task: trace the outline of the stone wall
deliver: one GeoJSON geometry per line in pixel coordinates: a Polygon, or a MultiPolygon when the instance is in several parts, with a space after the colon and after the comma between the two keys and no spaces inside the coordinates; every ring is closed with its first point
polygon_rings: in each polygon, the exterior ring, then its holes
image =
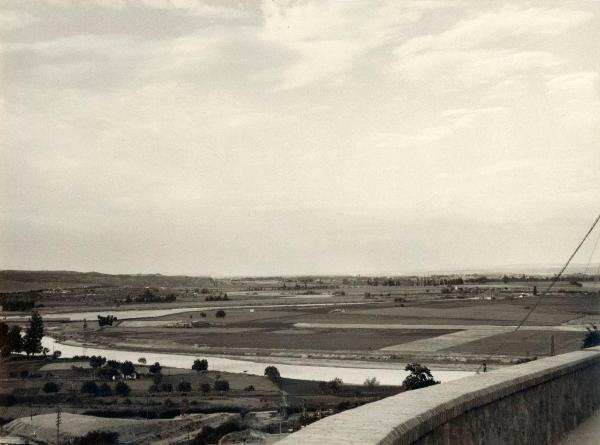
{"type": "Polygon", "coordinates": [[[303,445],[344,444],[419,445],[524,444],[531,445],[556,443],[566,432],[574,428],[600,406],[600,348],[591,348],[509,367],[414,391],[406,392],[323,419],[289,436],[278,444],[285,445],[303,445]]]}

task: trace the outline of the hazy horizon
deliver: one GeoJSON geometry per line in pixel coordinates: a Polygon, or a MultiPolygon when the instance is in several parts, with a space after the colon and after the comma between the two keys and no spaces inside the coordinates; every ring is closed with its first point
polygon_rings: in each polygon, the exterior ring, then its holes
{"type": "MultiPolygon", "coordinates": [[[[0,269],[101,271],[105,273],[150,273],[225,276],[313,275],[483,269],[507,265],[563,264],[600,211],[600,1],[569,1],[312,1],[88,0],[4,0],[0,16],[0,269]]],[[[598,263],[598,227],[574,261],[598,263]]]]}

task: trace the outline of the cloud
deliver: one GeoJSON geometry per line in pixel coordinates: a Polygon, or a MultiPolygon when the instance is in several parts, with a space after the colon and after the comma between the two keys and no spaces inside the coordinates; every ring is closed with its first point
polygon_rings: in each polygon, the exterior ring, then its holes
{"type": "Polygon", "coordinates": [[[565,125],[577,127],[591,125],[600,121],[600,93],[598,87],[599,76],[598,72],[592,71],[582,71],[556,76],[549,79],[546,81],[547,93],[550,100],[560,121],[565,125]]]}
{"type": "Polygon", "coordinates": [[[518,73],[530,71],[540,71],[560,65],[564,60],[548,51],[522,47],[522,39],[526,37],[533,41],[540,36],[554,36],[562,34],[575,27],[591,20],[594,16],[591,12],[559,8],[548,9],[538,8],[529,8],[525,9],[514,6],[507,6],[497,11],[480,13],[458,22],[443,32],[415,37],[398,46],[394,52],[397,59],[395,69],[403,78],[413,81],[436,76],[436,85],[448,88],[464,85],[482,85],[518,73]]]}
{"type": "Polygon", "coordinates": [[[328,82],[340,80],[367,52],[390,43],[407,24],[415,23],[430,9],[436,7],[446,7],[442,2],[402,2],[388,1],[364,2],[330,1],[302,1],[280,2],[266,0],[262,2],[263,24],[259,37],[266,43],[283,49],[291,54],[291,60],[282,73],[279,89],[292,89],[321,81],[328,82]]]}
{"type": "Polygon", "coordinates": [[[26,12],[18,11],[5,10],[0,12],[0,32],[5,32],[12,31],[16,29],[23,28],[39,21],[40,19],[26,12]]]}

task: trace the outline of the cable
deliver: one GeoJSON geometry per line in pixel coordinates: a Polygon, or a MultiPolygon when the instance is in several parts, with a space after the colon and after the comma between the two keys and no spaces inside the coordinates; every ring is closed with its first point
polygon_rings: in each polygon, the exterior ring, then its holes
{"type": "MultiPolygon", "coordinates": [[[[554,278],[546,290],[539,295],[534,305],[529,310],[525,316],[521,321],[509,335],[512,335],[520,329],[528,319],[533,312],[539,305],[542,300],[550,291],[558,281],[572,260],[600,220],[600,213],[598,215],[585,235],[559,272],[554,278]]],[[[508,340],[505,340],[491,353],[487,357],[478,367],[476,371],[478,374],[484,363],[488,360],[505,346],[508,340]]]]}

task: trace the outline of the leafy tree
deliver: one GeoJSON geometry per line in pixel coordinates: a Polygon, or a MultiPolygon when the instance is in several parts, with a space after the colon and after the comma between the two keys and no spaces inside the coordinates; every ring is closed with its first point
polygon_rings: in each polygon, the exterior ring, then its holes
{"type": "Polygon", "coordinates": [[[134,374],[135,372],[135,368],[132,362],[130,361],[124,361],[124,362],[120,364],[120,369],[121,373],[125,376],[130,376],[134,374]]]}
{"type": "Polygon", "coordinates": [[[149,366],[149,372],[152,374],[160,374],[162,367],[159,362],[155,362],[154,364],[149,366]]]}
{"type": "Polygon", "coordinates": [[[41,315],[37,311],[33,311],[31,317],[29,321],[29,326],[26,330],[25,336],[23,340],[23,348],[27,355],[31,355],[42,352],[41,340],[42,340],[44,333],[44,326],[43,321],[41,315]]]}
{"type": "Polygon", "coordinates": [[[587,332],[585,336],[582,344],[582,348],[588,348],[596,346],[600,346],[600,332],[595,324],[590,327],[586,327],[587,332]]]}
{"type": "Polygon", "coordinates": [[[118,382],[115,387],[115,392],[116,394],[121,396],[125,396],[129,395],[130,391],[130,386],[123,382],[118,382]]]}
{"type": "Polygon", "coordinates": [[[56,383],[52,382],[46,382],[43,387],[43,391],[46,393],[55,393],[59,391],[59,387],[56,383]]]}
{"type": "Polygon", "coordinates": [[[441,383],[439,381],[435,381],[429,369],[425,366],[421,365],[418,363],[408,363],[404,370],[411,372],[410,373],[403,382],[403,386],[405,390],[412,390],[426,387],[441,383]]]}
{"type": "Polygon", "coordinates": [[[229,382],[226,380],[216,380],[214,384],[214,386],[215,390],[221,392],[225,392],[229,391],[230,387],[229,382]]]}
{"type": "Polygon", "coordinates": [[[74,438],[73,443],[75,445],[112,445],[118,443],[119,436],[119,432],[105,431],[100,431],[96,430],[89,432],[83,436],[74,438]]]}
{"type": "Polygon", "coordinates": [[[215,316],[218,318],[224,318],[226,316],[226,312],[222,309],[216,311],[215,316]]]}
{"type": "Polygon", "coordinates": [[[369,378],[365,379],[364,383],[364,387],[365,386],[371,390],[373,389],[380,384],[377,378],[375,377],[371,377],[373,378],[369,378]]]}
{"type": "Polygon", "coordinates": [[[53,359],[55,359],[55,360],[60,358],[62,354],[63,353],[59,350],[55,350],[53,353],[53,359]]]}
{"type": "Polygon", "coordinates": [[[11,351],[17,353],[23,351],[23,339],[21,335],[21,327],[17,325],[13,325],[10,329],[8,333],[7,344],[11,351]]]}
{"type": "Polygon", "coordinates": [[[138,363],[142,364],[146,364],[147,362],[145,358],[144,357],[140,357],[138,360],[138,363]]]}
{"type": "Polygon", "coordinates": [[[89,359],[89,363],[92,368],[96,369],[102,367],[106,362],[106,358],[101,356],[91,356],[89,359]]]}
{"type": "Polygon", "coordinates": [[[186,381],[180,381],[177,388],[179,392],[190,392],[192,388],[191,387],[191,383],[186,381]]]}
{"type": "Polygon", "coordinates": [[[196,359],[193,364],[192,366],[192,370],[194,370],[198,372],[202,371],[206,371],[208,368],[208,361],[205,359],[196,359]]]}
{"type": "Polygon", "coordinates": [[[119,369],[122,363],[116,360],[108,360],[107,362],[107,366],[115,369],[119,369]]]}
{"type": "Polygon", "coordinates": [[[341,378],[337,378],[337,377],[327,383],[329,390],[333,393],[334,393],[338,392],[341,388],[343,384],[343,382],[341,378]]]}
{"type": "Polygon", "coordinates": [[[270,380],[274,383],[278,383],[279,382],[281,378],[280,374],[278,370],[275,366],[267,366],[264,371],[264,375],[270,380]]]}
{"type": "Polygon", "coordinates": [[[99,388],[97,384],[95,382],[91,381],[87,381],[82,384],[81,388],[81,392],[84,394],[91,394],[95,396],[99,394],[99,388]]]}

